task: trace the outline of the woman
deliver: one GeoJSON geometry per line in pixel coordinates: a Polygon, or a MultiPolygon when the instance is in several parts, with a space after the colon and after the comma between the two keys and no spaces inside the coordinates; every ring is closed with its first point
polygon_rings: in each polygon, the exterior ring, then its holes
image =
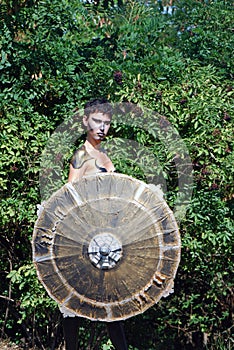
{"type": "MultiPolygon", "coordinates": [[[[84,111],[83,123],[87,131],[87,138],[83,146],[75,152],[71,161],[68,181],[72,182],[80,180],[84,176],[104,172],[113,172],[115,169],[111,161],[101,147],[101,143],[105,138],[110,128],[112,113],[112,108],[106,99],[97,99],[86,103],[84,111]]],[[[65,337],[66,350],[77,350],[78,342],[78,331],[81,318],[76,316],[69,310],[63,307],[59,307],[63,315],[64,339],[65,337]]],[[[116,350],[128,350],[122,323],[120,322],[107,322],[107,326],[110,338],[116,350]]]]}

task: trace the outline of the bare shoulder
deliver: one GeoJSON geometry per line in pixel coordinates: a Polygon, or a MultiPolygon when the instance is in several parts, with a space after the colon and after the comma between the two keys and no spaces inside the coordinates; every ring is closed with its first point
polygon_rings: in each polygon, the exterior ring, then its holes
{"type": "Polygon", "coordinates": [[[75,151],[73,156],[71,160],[71,165],[72,163],[73,168],[78,169],[80,169],[84,164],[87,160],[91,159],[91,158],[87,151],[85,147],[85,145],[83,145],[83,146],[75,151]]]}

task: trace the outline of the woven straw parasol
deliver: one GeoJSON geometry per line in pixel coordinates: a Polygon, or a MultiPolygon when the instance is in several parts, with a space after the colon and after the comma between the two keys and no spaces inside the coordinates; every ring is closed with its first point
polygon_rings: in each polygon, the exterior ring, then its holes
{"type": "Polygon", "coordinates": [[[97,175],[88,176],[73,184],[68,183],[56,192],[46,203],[34,227],[33,240],[33,258],[39,278],[51,297],[77,315],[93,320],[112,321],[125,319],[143,312],[160,300],[162,296],[166,297],[173,290],[173,283],[180,259],[180,238],[178,228],[172,212],[164,200],[145,183],[126,175],[102,173],[97,175]]]}

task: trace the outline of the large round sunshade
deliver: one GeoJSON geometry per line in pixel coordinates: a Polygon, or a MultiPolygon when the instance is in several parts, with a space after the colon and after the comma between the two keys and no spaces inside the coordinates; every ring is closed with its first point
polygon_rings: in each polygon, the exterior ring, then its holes
{"type": "Polygon", "coordinates": [[[126,175],[102,173],[103,174],[84,177],[79,181],[72,184],[68,183],[51,196],[45,205],[35,225],[33,236],[33,258],[39,278],[51,297],[77,315],[93,320],[112,321],[125,319],[143,312],[160,300],[162,296],[166,297],[173,290],[173,283],[180,259],[180,238],[178,228],[172,212],[164,200],[149,186],[143,182],[126,175]]]}

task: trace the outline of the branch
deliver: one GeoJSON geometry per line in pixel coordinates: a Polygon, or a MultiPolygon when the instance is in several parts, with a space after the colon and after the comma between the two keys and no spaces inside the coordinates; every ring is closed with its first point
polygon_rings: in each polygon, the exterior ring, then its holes
{"type": "Polygon", "coordinates": [[[9,297],[1,295],[0,294],[0,298],[4,299],[8,301],[15,302],[14,300],[9,297]]]}

